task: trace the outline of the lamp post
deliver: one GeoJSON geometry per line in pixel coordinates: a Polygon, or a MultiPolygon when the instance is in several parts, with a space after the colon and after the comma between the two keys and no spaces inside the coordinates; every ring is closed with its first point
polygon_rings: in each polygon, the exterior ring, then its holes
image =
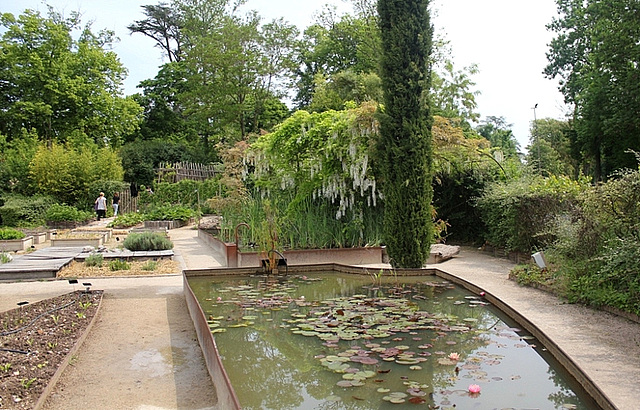
{"type": "MultiPolygon", "coordinates": [[[[537,123],[536,110],[538,106],[537,102],[532,109],[533,109],[534,116],[533,137],[534,140],[539,138],[537,134],[537,123]]],[[[536,141],[538,142],[538,170],[540,174],[542,174],[541,153],[540,141],[536,141]]]]}

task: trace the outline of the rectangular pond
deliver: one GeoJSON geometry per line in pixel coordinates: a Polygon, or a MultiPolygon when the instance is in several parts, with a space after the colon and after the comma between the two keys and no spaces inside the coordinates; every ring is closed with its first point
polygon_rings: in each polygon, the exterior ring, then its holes
{"type": "Polygon", "coordinates": [[[483,298],[436,276],[358,275],[330,272],[271,276],[215,276],[191,277],[187,279],[207,320],[224,367],[243,409],[391,409],[413,404],[419,408],[462,409],[478,408],[597,409],[597,405],[581,387],[551,356],[541,344],[483,298]]]}

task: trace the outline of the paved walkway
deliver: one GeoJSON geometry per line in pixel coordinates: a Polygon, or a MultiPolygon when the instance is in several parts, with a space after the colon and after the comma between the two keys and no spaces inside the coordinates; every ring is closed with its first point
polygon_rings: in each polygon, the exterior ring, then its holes
{"type": "MultiPolygon", "coordinates": [[[[513,265],[509,261],[492,257],[469,248],[463,248],[459,256],[435,266],[441,270],[475,284],[521,313],[545,333],[578,364],[620,410],[640,410],[638,381],[640,377],[640,324],[606,313],[575,305],[569,305],[544,292],[519,286],[506,278],[513,265]]],[[[151,320],[158,315],[161,319],[153,326],[156,333],[165,335],[164,348],[170,349],[178,343],[193,351],[199,349],[193,329],[180,331],[186,339],[178,342],[175,335],[176,323],[190,322],[182,297],[174,298],[182,293],[182,276],[173,276],[136,278],[100,278],[91,280],[94,288],[105,290],[105,299],[144,299],[146,303],[140,305],[137,314],[151,320]],[[157,302],[163,302],[180,312],[177,316],[164,309],[153,309],[157,302]],[[168,294],[174,296],[169,304],[168,294]]],[[[50,297],[73,290],[67,281],[49,281],[45,282],[0,283],[0,312],[15,307],[17,302],[24,300],[33,301],[50,297]]],[[[186,269],[208,268],[220,266],[208,246],[197,237],[197,231],[187,227],[169,231],[175,246],[176,257],[186,269]]],[[[206,404],[188,403],[180,388],[188,378],[184,372],[194,372],[193,368],[174,367],[169,377],[173,392],[166,401],[151,404],[155,409],[172,408],[207,408],[206,404]]],[[[128,321],[123,321],[118,309],[126,309],[123,303],[105,303],[102,314],[103,326],[95,326],[91,333],[112,332],[119,326],[132,326],[128,321]]],[[[138,409],[149,408],[150,403],[136,402],[136,395],[126,395],[127,405],[106,408],[123,408],[138,409]]],[[[89,385],[98,385],[102,376],[98,373],[83,375],[89,385]]],[[[203,378],[202,382],[187,389],[212,389],[203,378]]],[[[76,388],[66,396],[69,400],[74,394],[90,394],[76,388]]],[[[122,345],[100,345],[99,349],[121,349],[122,345]]],[[[102,403],[108,403],[112,400],[106,391],[107,395],[102,403]]],[[[145,338],[145,330],[141,328],[139,338],[145,338]]],[[[129,343],[134,346],[140,342],[132,339],[129,343]]],[[[64,408],[64,400],[59,406],[50,408],[64,408]]]]}

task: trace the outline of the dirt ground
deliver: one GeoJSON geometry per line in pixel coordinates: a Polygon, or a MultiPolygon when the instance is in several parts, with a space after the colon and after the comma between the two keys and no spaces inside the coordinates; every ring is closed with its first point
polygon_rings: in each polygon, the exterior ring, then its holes
{"type": "Polygon", "coordinates": [[[66,369],[42,408],[52,410],[89,409],[214,409],[216,401],[215,390],[205,367],[203,359],[182,293],[181,277],[153,278],[112,279],[125,284],[126,288],[122,288],[114,282],[93,280],[106,289],[102,304],[95,323],[77,356],[66,369]]]}

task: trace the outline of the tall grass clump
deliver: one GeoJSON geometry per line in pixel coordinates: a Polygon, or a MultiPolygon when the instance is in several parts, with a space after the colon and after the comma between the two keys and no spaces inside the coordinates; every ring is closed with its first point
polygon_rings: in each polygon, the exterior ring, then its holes
{"type": "Polygon", "coordinates": [[[149,232],[144,232],[140,233],[133,233],[129,234],[123,243],[124,248],[134,251],[144,251],[165,250],[173,249],[173,243],[165,236],[157,233],[149,232]]]}
{"type": "Polygon", "coordinates": [[[85,259],[85,265],[89,267],[94,267],[92,266],[101,267],[103,263],[103,255],[99,253],[93,253],[86,258],[85,259]]]}

